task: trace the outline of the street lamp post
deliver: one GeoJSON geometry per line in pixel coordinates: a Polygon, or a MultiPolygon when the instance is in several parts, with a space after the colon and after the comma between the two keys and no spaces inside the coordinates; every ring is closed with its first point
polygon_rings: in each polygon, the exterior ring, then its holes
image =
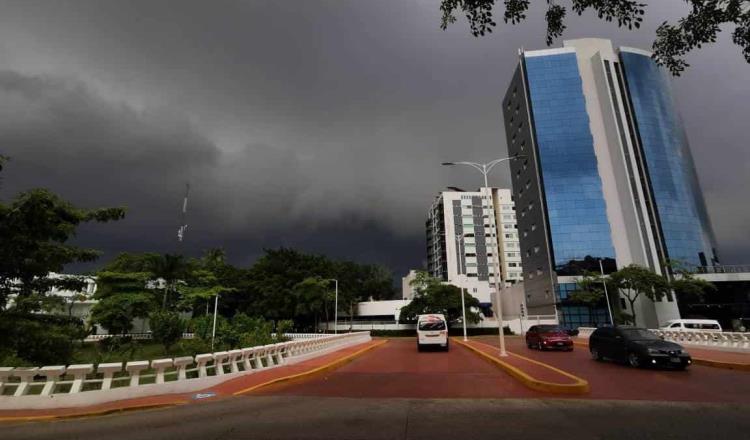
{"type": "MultiPolygon", "coordinates": [[[[504,357],[508,355],[505,348],[504,327],[502,312],[501,296],[500,291],[505,291],[505,282],[501,278],[501,273],[499,263],[499,235],[497,229],[495,220],[494,203],[492,191],[488,184],[488,175],[495,166],[503,162],[524,157],[523,155],[513,155],[515,156],[497,159],[487,163],[461,162],[448,162],[441,164],[445,166],[466,165],[471,167],[482,173],[484,180],[484,186],[483,190],[487,192],[486,198],[489,202],[490,216],[489,214],[491,231],[494,230],[495,236],[492,246],[494,250],[493,261],[495,289],[495,301],[497,305],[496,315],[497,313],[500,349],[500,356],[504,357]]],[[[483,206],[485,199],[483,197],[483,206]]]]}
{"type": "MultiPolygon", "coordinates": [[[[465,292],[463,284],[464,278],[459,278],[462,282],[461,291],[462,318],[463,330],[463,340],[468,341],[467,334],[466,314],[465,307],[465,292]]],[[[459,268],[459,275],[463,275],[463,270],[462,259],[464,258],[464,254],[461,249],[461,245],[463,242],[464,234],[463,233],[459,234],[456,234],[456,242],[459,259],[458,258],[459,268]]]]}
{"type": "Polygon", "coordinates": [[[603,260],[599,259],[600,272],[601,274],[604,292],[605,297],[607,305],[608,312],[610,319],[611,326],[615,326],[611,307],[606,282],[602,261],[603,260]]]}
{"type": "Polygon", "coordinates": [[[212,334],[211,345],[211,349],[213,352],[215,337],[216,331],[217,315],[218,303],[219,295],[217,292],[215,299],[214,310],[213,323],[212,334]]]}
{"type": "Polygon", "coordinates": [[[326,281],[333,281],[335,284],[335,301],[334,320],[334,334],[337,334],[338,316],[338,280],[336,279],[329,279],[326,281]]]}

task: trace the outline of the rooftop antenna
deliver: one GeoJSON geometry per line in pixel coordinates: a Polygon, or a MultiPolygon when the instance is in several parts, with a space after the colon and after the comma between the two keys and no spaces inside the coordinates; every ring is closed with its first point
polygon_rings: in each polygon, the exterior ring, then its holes
{"type": "Polygon", "coordinates": [[[186,182],[186,189],[184,198],[183,203],[181,217],[181,225],[178,229],[177,236],[180,243],[183,241],[188,226],[186,222],[186,216],[188,201],[188,197],[190,188],[190,184],[186,182]]]}

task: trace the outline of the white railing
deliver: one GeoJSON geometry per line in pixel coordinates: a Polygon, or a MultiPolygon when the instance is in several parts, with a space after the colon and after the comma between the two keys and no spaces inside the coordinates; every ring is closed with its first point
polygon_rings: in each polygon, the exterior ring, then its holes
{"type": "Polygon", "coordinates": [[[295,363],[346,347],[371,340],[369,331],[334,335],[308,334],[287,334],[292,340],[275,344],[173,358],[138,361],[92,364],[65,365],[36,367],[0,367],[0,409],[51,408],[90,405],[142,396],[190,392],[205,389],[230,379],[258,371],[295,363]]]}
{"type": "Polygon", "coordinates": [[[750,333],[731,332],[695,331],[651,330],[651,331],[667,340],[686,344],[701,345],[709,347],[719,347],[737,349],[750,350],[750,333]]]}
{"type": "MultiPolygon", "coordinates": [[[[148,340],[152,339],[152,333],[147,332],[145,333],[131,333],[119,335],[113,334],[94,334],[87,336],[84,340],[84,342],[93,342],[100,341],[112,337],[126,337],[130,338],[134,340],[148,340]]],[[[194,333],[183,333],[182,339],[194,339],[194,333]]]]}
{"type": "Polygon", "coordinates": [[[578,333],[577,337],[583,339],[588,339],[591,334],[597,329],[593,327],[578,327],[578,329],[579,333],[578,333]]]}

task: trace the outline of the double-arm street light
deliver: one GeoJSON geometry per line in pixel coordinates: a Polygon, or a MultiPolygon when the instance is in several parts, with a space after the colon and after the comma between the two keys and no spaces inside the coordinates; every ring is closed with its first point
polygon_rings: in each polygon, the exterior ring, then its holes
{"type": "Polygon", "coordinates": [[[493,258],[493,266],[494,274],[496,311],[498,323],[500,350],[500,356],[507,356],[503,329],[504,327],[502,312],[502,307],[500,291],[505,291],[505,281],[501,279],[501,272],[499,264],[499,233],[496,226],[493,194],[491,189],[488,184],[488,175],[496,165],[503,162],[524,157],[523,155],[516,155],[508,157],[497,159],[487,163],[463,162],[446,162],[441,164],[445,166],[465,165],[473,168],[482,173],[484,180],[484,190],[487,194],[483,199],[483,206],[485,198],[489,203],[490,234],[491,238],[493,229],[495,237],[491,246],[494,251],[493,258]]]}

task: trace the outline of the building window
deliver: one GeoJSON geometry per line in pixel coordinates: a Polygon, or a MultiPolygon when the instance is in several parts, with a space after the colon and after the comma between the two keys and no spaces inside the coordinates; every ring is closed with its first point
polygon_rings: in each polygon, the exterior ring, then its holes
{"type": "Polygon", "coordinates": [[[534,222],[531,226],[531,231],[535,231],[537,228],[537,226],[534,222]]]}
{"type": "Polygon", "coordinates": [[[535,245],[533,249],[535,254],[539,252],[540,248],[538,245],[536,247],[535,245]]]}

